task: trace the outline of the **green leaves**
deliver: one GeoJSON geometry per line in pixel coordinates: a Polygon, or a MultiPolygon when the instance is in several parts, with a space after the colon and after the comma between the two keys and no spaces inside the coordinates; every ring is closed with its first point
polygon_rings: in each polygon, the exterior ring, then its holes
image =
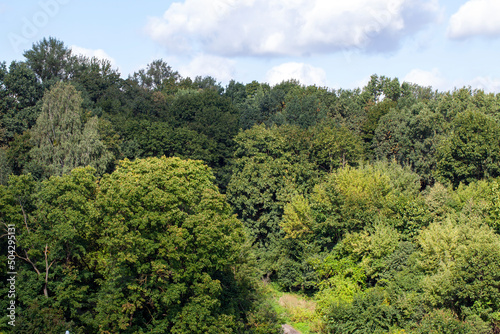
{"type": "Polygon", "coordinates": [[[68,173],[74,168],[82,166],[92,166],[101,174],[106,171],[113,157],[101,141],[98,132],[98,118],[92,118],[83,123],[84,116],[81,108],[82,100],[81,96],[71,84],[65,84],[60,82],[44,95],[42,110],[35,126],[31,132],[31,140],[34,145],[30,152],[31,157],[44,171],[44,176],[61,175],[68,173]]]}
{"type": "Polygon", "coordinates": [[[120,328],[132,331],[154,319],[153,324],[165,326],[173,332],[213,332],[225,321],[224,328],[233,328],[231,317],[226,318],[220,297],[220,283],[214,278],[217,272],[231,272],[231,268],[239,263],[240,248],[245,239],[241,225],[232,214],[224,198],[213,184],[214,178],[208,168],[198,161],[184,161],[177,158],[162,158],[142,160],[123,161],[114,173],[101,179],[98,202],[103,214],[102,236],[99,241],[104,251],[100,258],[101,272],[104,277],[106,289],[118,297],[109,307],[105,302],[98,302],[99,316],[105,327],[111,330],[120,328]],[[114,320],[105,318],[111,312],[118,312],[123,318],[132,319],[126,323],[118,319],[114,320]],[[118,311],[119,304],[131,306],[118,311]]]}
{"type": "Polygon", "coordinates": [[[489,117],[477,111],[468,110],[458,115],[452,123],[452,134],[442,141],[437,150],[438,160],[437,166],[438,172],[442,179],[449,181],[455,188],[462,182],[467,183],[487,177],[495,177],[500,175],[500,127],[496,121],[489,117]]]}
{"type": "Polygon", "coordinates": [[[500,281],[500,276],[497,269],[500,264],[500,237],[490,228],[472,221],[466,221],[459,224],[450,220],[440,223],[434,223],[426,230],[422,231],[418,239],[421,249],[419,253],[419,264],[423,270],[430,274],[423,280],[423,285],[428,301],[433,305],[446,307],[454,310],[460,315],[474,306],[477,301],[483,305],[489,305],[493,311],[500,306],[500,295],[497,288],[500,281]]]}

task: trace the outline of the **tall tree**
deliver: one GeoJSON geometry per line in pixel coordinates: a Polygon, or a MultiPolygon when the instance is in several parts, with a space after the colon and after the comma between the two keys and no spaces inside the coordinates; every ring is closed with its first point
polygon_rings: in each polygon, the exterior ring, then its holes
{"type": "MultiPolygon", "coordinates": [[[[4,141],[11,141],[16,134],[20,135],[34,125],[39,114],[39,107],[36,103],[42,98],[42,86],[37,80],[35,73],[25,63],[19,62],[12,62],[7,70],[5,63],[0,63],[0,124],[3,128],[4,141]]],[[[0,135],[0,141],[2,140],[0,135]]]]}
{"type": "Polygon", "coordinates": [[[136,81],[143,88],[148,90],[152,90],[161,91],[165,88],[168,91],[172,91],[174,87],[178,82],[181,78],[178,72],[173,70],[166,62],[161,59],[153,61],[147,65],[146,69],[142,69],[137,72],[135,72],[131,78],[136,81]]]}
{"type": "Polygon", "coordinates": [[[99,260],[102,275],[105,279],[97,306],[97,317],[104,331],[128,333],[138,333],[139,329],[167,333],[232,333],[235,328],[238,315],[238,295],[242,292],[234,278],[235,271],[243,261],[240,256],[245,238],[241,224],[232,214],[232,210],[213,183],[214,178],[210,170],[199,161],[183,161],[178,158],[161,157],[133,161],[124,160],[112,174],[104,176],[100,183],[101,190],[98,201],[102,215],[102,236],[98,242],[104,247],[99,260]],[[223,285],[234,288],[232,296],[223,292],[223,285]]]}
{"type": "Polygon", "coordinates": [[[471,110],[467,110],[456,117],[452,123],[452,130],[449,136],[442,140],[437,150],[437,167],[439,176],[444,180],[450,181],[456,187],[462,182],[467,183],[487,177],[495,177],[500,176],[500,125],[492,118],[480,112],[471,110]]]}
{"type": "Polygon", "coordinates": [[[71,53],[71,49],[65,46],[63,42],[49,36],[49,40],[45,38],[38,43],[34,43],[32,49],[24,52],[24,56],[29,67],[36,73],[37,77],[42,83],[47,84],[51,81],[65,80],[70,78],[71,74],[71,66],[74,60],[71,53]]]}
{"type": "Polygon", "coordinates": [[[111,153],[107,151],[98,134],[98,123],[96,117],[84,122],[84,115],[81,107],[82,99],[79,92],[70,84],[60,82],[45,94],[43,100],[42,112],[38,118],[35,126],[32,130],[31,138],[34,145],[30,152],[32,157],[41,167],[44,171],[44,176],[65,174],[77,167],[90,165],[96,168],[99,173],[103,173],[113,158],[111,153]]]}

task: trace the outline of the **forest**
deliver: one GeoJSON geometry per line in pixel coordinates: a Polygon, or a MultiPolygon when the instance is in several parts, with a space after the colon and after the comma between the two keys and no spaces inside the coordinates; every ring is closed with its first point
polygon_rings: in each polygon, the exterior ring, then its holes
{"type": "Polygon", "coordinates": [[[108,61],[75,54],[61,40],[46,37],[24,52],[24,61],[0,62],[0,220],[1,224],[0,287],[2,291],[0,333],[204,333],[265,334],[282,333],[282,325],[289,322],[303,333],[409,334],[430,333],[500,333],[500,95],[465,87],[443,92],[374,73],[366,86],[351,90],[304,85],[292,79],[279,84],[230,82],[224,88],[214,77],[183,77],[160,58],[125,79],[108,61]]]}

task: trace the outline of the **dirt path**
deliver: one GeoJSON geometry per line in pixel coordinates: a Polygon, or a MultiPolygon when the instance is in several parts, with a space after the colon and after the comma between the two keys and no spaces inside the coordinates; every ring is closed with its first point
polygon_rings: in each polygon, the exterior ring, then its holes
{"type": "Polygon", "coordinates": [[[283,331],[284,334],[300,334],[302,333],[298,331],[291,326],[287,324],[283,324],[285,325],[282,325],[283,331]]]}

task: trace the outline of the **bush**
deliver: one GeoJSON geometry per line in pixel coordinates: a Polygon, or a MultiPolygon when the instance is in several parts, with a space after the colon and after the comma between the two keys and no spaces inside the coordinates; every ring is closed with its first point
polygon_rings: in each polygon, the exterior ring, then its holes
{"type": "Polygon", "coordinates": [[[469,323],[460,321],[451,311],[444,309],[445,310],[439,309],[433,311],[424,317],[418,326],[409,333],[416,334],[425,334],[429,333],[444,334],[465,334],[475,332],[473,326],[469,323]]]}
{"type": "Polygon", "coordinates": [[[326,328],[328,332],[333,334],[337,333],[348,334],[352,333],[363,334],[388,333],[398,322],[399,316],[396,309],[390,303],[383,289],[373,288],[354,296],[352,303],[342,301],[337,304],[332,305],[327,315],[327,321],[326,328]]]}

